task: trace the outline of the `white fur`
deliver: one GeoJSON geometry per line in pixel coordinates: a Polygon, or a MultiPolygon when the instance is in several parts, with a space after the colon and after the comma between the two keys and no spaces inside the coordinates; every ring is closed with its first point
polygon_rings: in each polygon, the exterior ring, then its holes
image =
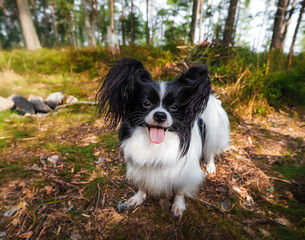
{"type": "Polygon", "coordinates": [[[172,206],[172,213],[173,213],[175,217],[181,217],[183,213],[183,212],[186,208],[185,198],[184,195],[176,195],[174,201],[173,205],[172,206]]]}
{"type": "Polygon", "coordinates": [[[175,216],[181,216],[185,208],[185,201],[184,196],[195,197],[203,180],[206,175],[200,168],[200,160],[203,153],[207,163],[207,171],[210,173],[216,173],[216,168],[214,162],[214,156],[222,152],[229,145],[229,122],[227,114],[221,106],[221,101],[211,94],[207,107],[201,116],[204,120],[206,132],[204,146],[202,146],[200,131],[197,123],[194,124],[191,135],[191,140],[189,149],[186,155],[182,157],[179,146],[180,142],[178,135],[174,132],[165,132],[164,141],[160,144],[152,143],[149,137],[149,133],[147,129],[142,127],[137,127],[130,137],[121,143],[121,148],[124,153],[125,159],[127,163],[127,178],[135,184],[140,191],[126,202],[128,206],[138,206],[143,202],[147,193],[155,195],[165,194],[168,195],[176,194],[173,206],[172,211],[175,216]]]}
{"type": "Polygon", "coordinates": [[[204,159],[205,159],[207,163],[206,170],[210,173],[216,173],[216,168],[214,162],[214,156],[221,153],[229,144],[230,135],[229,132],[229,120],[227,114],[221,105],[221,101],[213,95],[210,95],[209,101],[206,108],[201,116],[205,124],[206,133],[205,134],[205,142],[203,151],[204,155],[204,159]]]}
{"type": "Polygon", "coordinates": [[[128,208],[135,208],[140,205],[142,204],[146,197],[146,193],[140,190],[137,193],[127,201],[126,204],[128,208]]]}
{"type": "Polygon", "coordinates": [[[205,173],[201,170],[199,161],[202,153],[202,146],[198,127],[197,124],[193,127],[190,147],[188,152],[184,157],[180,158],[179,142],[179,138],[176,133],[166,131],[163,142],[159,144],[152,143],[149,138],[148,132],[146,128],[138,127],[132,135],[131,137],[122,142],[121,147],[124,153],[125,159],[127,162],[127,178],[135,184],[140,189],[154,195],[158,195],[163,194],[170,195],[177,192],[190,197],[196,196],[200,185],[205,177],[205,173]]]}

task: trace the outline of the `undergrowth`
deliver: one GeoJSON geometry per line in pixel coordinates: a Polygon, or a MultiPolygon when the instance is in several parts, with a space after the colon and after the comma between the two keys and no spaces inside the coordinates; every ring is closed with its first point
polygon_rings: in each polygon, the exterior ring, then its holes
{"type": "MultiPolygon", "coordinates": [[[[296,104],[305,105],[305,84],[303,80],[305,76],[305,60],[303,54],[300,54],[293,59],[293,63],[290,70],[287,70],[287,55],[278,52],[268,53],[269,52],[257,53],[253,52],[246,48],[239,47],[226,49],[219,47],[188,47],[181,50],[165,50],[160,47],[147,47],[133,45],[122,47],[120,56],[113,56],[103,47],[94,49],[90,48],[75,49],[71,48],[59,49],[43,49],[39,51],[13,50],[0,52],[0,70],[5,71],[13,71],[17,74],[27,75],[26,79],[16,79],[19,91],[23,94],[22,87],[28,82],[35,84],[41,82],[47,86],[53,83],[57,83],[57,90],[61,90],[71,94],[75,93],[83,97],[87,95],[73,88],[73,81],[81,81],[80,77],[70,77],[74,74],[85,74],[92,79],[101,79],[108,71],[113,61],[122,57],[132,57],[140,60],[156,80],[171,80],[179,73],[171,71],[176,65],[180,71],[185,69],[186,65],[190,66],[203,63],[208,63],[210,67],[211,79],[213,84],[226,88],[230,103],[229,107],[236,108],[236,106],[247,106],[249,113],[263,114],[268,112],[269,105],[276,108],[288,104],[296,104]],[[58,74],[58,78],[54,79],[46,76],[58,74]]],[[[4,90],[0,94],[5,94],[8,90],[3,84],[4,90]]],[[[33,90],[28,89],[27,91],[32,94],[33,90]]],[[[7,83],[11,77],[9,75],[7,83]]]]}

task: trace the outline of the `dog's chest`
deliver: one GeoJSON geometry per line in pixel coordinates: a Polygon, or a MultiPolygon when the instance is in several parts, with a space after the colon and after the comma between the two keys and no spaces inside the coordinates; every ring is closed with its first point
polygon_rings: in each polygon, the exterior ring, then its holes
{"type": "Polygon", "coordinates": [[[179,146],[180,142],[177,134],[167,131],[165,134],[163,142],[160,144],[152,143],[149,137],[148,130],[142,127],[138,127],[128,139],[124,140],[121,144],[121,148],[124,154],[125,160],[134,164],[141,166],[169,166],[175,164],[179,158],[180,151],[179,150],[179,146]]]}

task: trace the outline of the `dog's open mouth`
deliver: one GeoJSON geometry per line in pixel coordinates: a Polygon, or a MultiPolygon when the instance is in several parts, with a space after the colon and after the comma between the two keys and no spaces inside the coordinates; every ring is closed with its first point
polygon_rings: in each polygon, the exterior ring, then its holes
{"type": "Polygon", "coordinates": [[[158,144],[162,143],[164,139],[165,132],[167,129],[168,128],[164,128],[160,126],[155,126],[147,125],[148,131],[149,131],[149,135],[151,142],[158,144]]]}

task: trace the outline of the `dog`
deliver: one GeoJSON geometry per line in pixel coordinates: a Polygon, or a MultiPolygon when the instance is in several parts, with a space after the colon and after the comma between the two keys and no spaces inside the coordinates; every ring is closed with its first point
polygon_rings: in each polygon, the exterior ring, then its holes
{"type": "Polygon", "coordinates": [[[142,204],[147,194],[174,196],[172,212],[176,217],[181,217],[186,207],[185,197],[195,198],[206,175],[200,166],[200,160],[203,156],[206,163],[206,169],[208,173],[216,173],[216,168],[214,162],[214,156],[223,152],[229,143],[229,120],[227,114],[221,105],[221,101],[213,95],[207,65],[203,64],[191,67],[171,82],[155,81],[140,61],[130,58],[124,58],[117,61],[105,77],[101,87],[97,94],[99,112],[105,114],[105,118],[111,127],[115,128],[120,124],[119,133],[120,145],[127,167],[126,177],[138,188],[138,192],[126,202],[127,208],[134,208],[142,204]]]}

